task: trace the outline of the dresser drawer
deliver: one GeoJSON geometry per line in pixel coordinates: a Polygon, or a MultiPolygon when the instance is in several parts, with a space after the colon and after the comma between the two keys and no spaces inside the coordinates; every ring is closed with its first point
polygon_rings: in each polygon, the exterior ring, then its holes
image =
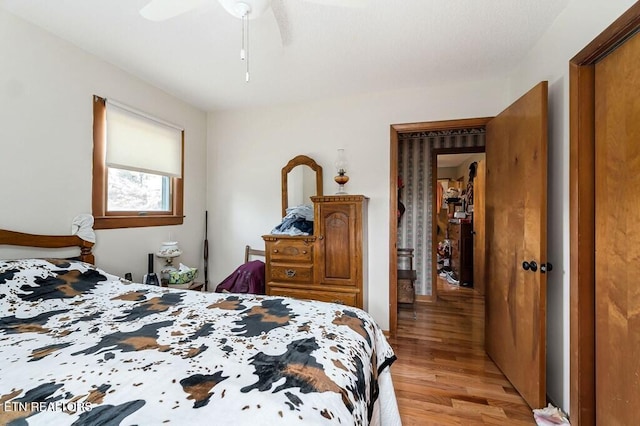
{"type": "Polygon", "coordinates": [[[313,269],[312,265],[279,265],[272,263],[270,266],[270,281],[298,283],[313,283],[313,269]]]}
{"type": "Polygon", "coordinates": [[[305,262],[312,263],[313,261],[313,246],[310,244],[303,241],[290,240],[286,239],[278,239],[280,240],[267,242],[268,256],[272,262],[285,261],[305,262]]]}
{"type": "Polygon", "coordinates": [[[351,293],[333,292],[312,290],[296,289],[270,286],[269,291],[269,295],[284,296],[302,299],[316,300],[324,302],[336,303],[346,305],[357,307],[357,298],[355,293],[351,293]]]}

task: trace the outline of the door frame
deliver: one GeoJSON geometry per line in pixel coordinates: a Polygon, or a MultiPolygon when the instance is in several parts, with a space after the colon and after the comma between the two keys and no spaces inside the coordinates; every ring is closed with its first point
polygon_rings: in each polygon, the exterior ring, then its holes
{"type": "Polygon", "coordinates": [[[595,64],[623,43],[628,38],[640,30],[640,2],[637,2],[592,41],[570,61],[570,285],[570,411],[572,423],[587,426],[595,425],[595,319],[595,121],[595,64]]]}
{"type": "MultiPolygon", "coordinates": [[[[398,199],[397,195],[398,187],[398,134],[404,133],[428,131],[451,130],[469,128],[485,127],[486,125],[493,117],[476,118],[399,124],[392,124],[390,127],[390,184],[389,227],[389,332],[390,336],[395,337],[397,332],[397,309],[398,305],[397,298],[397,268],[398,264],[397,257],[397,205],[398,199]]],[[[435,262],[435,251],[432,254],[432,262],[435,262]]]]}

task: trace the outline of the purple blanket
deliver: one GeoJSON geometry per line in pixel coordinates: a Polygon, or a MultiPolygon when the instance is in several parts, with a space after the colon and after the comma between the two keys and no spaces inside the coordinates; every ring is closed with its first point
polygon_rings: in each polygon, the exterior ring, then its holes
{"type": "Polygon", "coordinates": [[[263,261],[255,260],[246,263],[240,266],[217,286],[215,291],[219,293],[226,291],[236,293],[265,294],[265,265],[263,261]]]}

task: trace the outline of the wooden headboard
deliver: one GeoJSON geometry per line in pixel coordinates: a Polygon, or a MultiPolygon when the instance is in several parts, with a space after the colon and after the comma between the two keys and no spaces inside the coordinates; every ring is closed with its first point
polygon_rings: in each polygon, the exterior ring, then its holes
{"type": "Polygon", "coordinates": [[[30,247],[43,248],[59,248],[76,247],[80,248],[80,260],[88,263],[95,264],[95,259],[92,250],[94,243],[86,241],[75,235],[66,235],[62,236],[48,235],[41,235],[24,233],[0,229],[0,245],[9,245],[30,247]]]}

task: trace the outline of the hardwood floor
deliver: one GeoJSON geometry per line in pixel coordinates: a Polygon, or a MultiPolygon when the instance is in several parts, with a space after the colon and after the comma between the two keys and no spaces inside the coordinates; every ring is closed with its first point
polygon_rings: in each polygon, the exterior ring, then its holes
{"type": "Polygon", "coordinates": [[[398,403],[403,425],[535,425],[532,411],[486,354],[483,348],[484,336],[484,300],[474,290],[451,286],[442,280],[438,280],[438,302],[416,304],[416,320],[410,307],[401,307],[398,316],[398,336],[389,340],[398,358],[391,368],[398,403]]]}

